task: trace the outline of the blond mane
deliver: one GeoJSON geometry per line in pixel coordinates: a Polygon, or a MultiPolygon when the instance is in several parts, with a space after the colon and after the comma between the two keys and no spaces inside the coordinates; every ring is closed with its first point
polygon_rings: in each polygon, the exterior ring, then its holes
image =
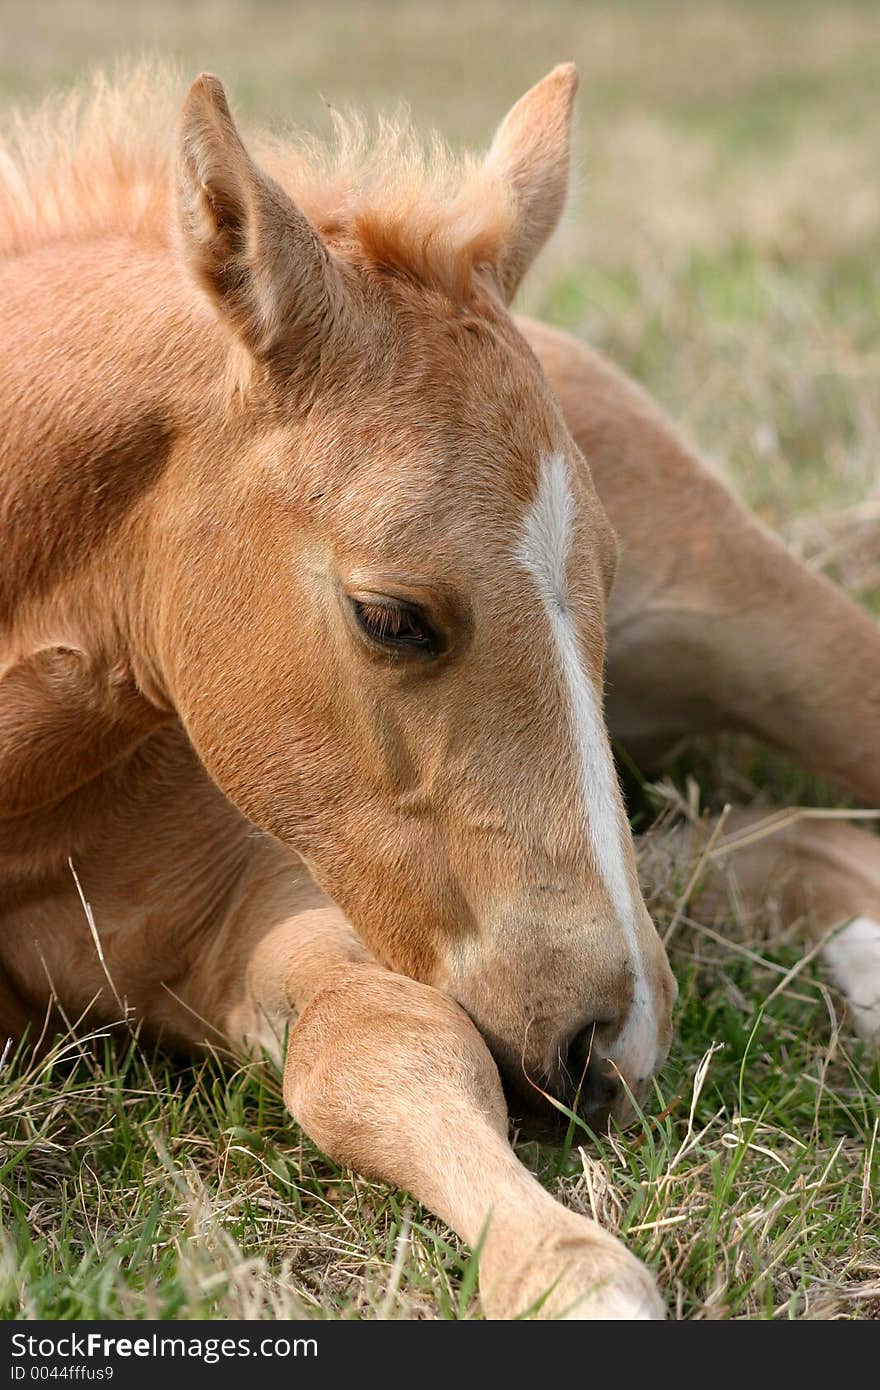
{"type": "MultiPolygon", "coordinates": [[[[334,242],[354,242],[369,261],[404,272],[459,296],[465,290],[475,266],[498,259],[515,212],[506,186],[474,157],[454,155],[436,135],[425,147],[405,119],[366,121],[332,112],[333,138],[325,144],[307,135],[246,137],[258,161],[290,194],[322,235],[334,242]]],[[[61,240],[84,240],[119,235],[166,245],[171,241],[170,191],[177,115],[186,86],[177,74],[162,66],[140,64],[109,80],[102,76],[25,116],[12,115],[0,151],[0,256],[12,257],[61,240]]]]}

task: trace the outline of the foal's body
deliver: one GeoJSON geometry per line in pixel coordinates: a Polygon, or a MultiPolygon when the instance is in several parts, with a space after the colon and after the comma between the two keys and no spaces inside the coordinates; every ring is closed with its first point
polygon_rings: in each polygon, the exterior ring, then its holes
{"type": "MultiPolygon", "coordinates": [[[[163,636],[178,620],[173,585],[158,612],[146,576],[156,577],[156,524],[164,491],[187,469],[187,431],[198,435],[200,455],[234,453],[242,417],[217,403],[235,392],[240,360],[206,310],[194,333],[192,294],[174,272],[174,249],[148,237],[105,240],[99,262],[89,241],[60,239],[9,259],[0,271],[8,465],[0,610],[0,1031],[13,1036],[40,1027],[50,999],[72,1020],[86,1012],[112,1021],[128,1010],[151,1032],[180,1047],[262,1044],[286,1060],[286,1098],[310,1135],[339,1161],[412,1190],[473,1244],[485,1235],[480,1282],[489,1312],[514,1315],[552,1289],[545,1311],[583,1316],[651,1316],[660,1308],[649,1276],[611,1236],[556,1204],[514,1158],[506,1142],[507,1114],[495,1065],[478,1031],[406,936],[371,948],[306,865],[316,862],[326,883],[320,844],[289,837],[284,819],[236,808],[262,805],[260,788],[240,794],[230,748],[259,756],[241,711],[208,735],[183,671],[158,662],[163,636]],[[28,322],[32,355],[12,349],[20,323],[28,322]],[[164,293],[145,299],[143,285],[159,279],[164,293]]],[[[608,617],[608,722],[636,756],[651,756],[684,733],[727,726],[749,729],[880,806],[880,638],[868,618],[832,586],[808,572],[746,514],[641,393],[596,355],[562,334],[522,321],[622,546],[608,617]]],[[[836,937],[830,962],[845,993],[880,982],[880,856],[870,835],[837,825],[789,832],[781,848],[799,857],[798,893],[812,893],[811,929],[819,933],[857,917],[857,930],[836,937]]],[[[198,490],[162,521],[208,545],[224,543],[198,490]]],[[[772,867],[764,844],[736,856],[741,882],[759,894],[772,867]]],[[[862,1032],[880,1033],[880,1011],[863,993],[853,1000],[862,1032]]],[[[189,670],[206,646],[193,611],[182,643],[189,670]]],[[[526,883],[547,876],[540,848],[523,861],[526,883]]],[[[220,688],[236,688],[235,651],[221,658],[220,688]]],[[[258,486],[283,496],[270,459],[258,486]]],[[[479,1017],[482,995],[449,987],[479,1017]]],[[[657,1000],[668,987],[650,963],[644,967],[657,1000]]],[[[510,1050],[489,1022],[483,1030],[502,1059],[510,1050]]],[[[328,729],[327,758],[348,729],[328,729]]],[[[370,856],[372,828],[363,825],[361,855],[370,856]]],[[[792,914],[803,906],[789,883],[792,914]]]]}
{"type": "MultiPolygon", "coordinates": [[[[112,1015],[118,1013],[71,875],[71,859],[95,916],[110,976],[118,993],[149,1028],[187,1046],[204,1043],[206,1021],[220,1038],[256,1031],[268,1042],[262,1011],[272,1012],[279,1037],[303,996],[264,999],[246,989],[250,952],[275,923],[253,897],[257,886],[284,916],[327,905],[301,865],[271,837],[258,834],[207,777],[176,718],[159,719],[106,664],[88,663],[52,646],[42,657],[9,667],[4,681],[3,806],[4,991],[0,999],[0,1031],[10,1035],[40,1024],[53,987],[69,1016],[77,1016],[99,996],[112,1015]],[[97,748],[105,765],[78,787],[75,769],[88,766],[97,748]],[[19,787],[35,798],[36,809],[21,811],[14,803],[19,787]],[[242,911],[254,913],[253,935],[241,929],[242,911]]],[[[568,336],[524,320],[519,324],[537,351],[590,465],[600,496],[624,545],[608,618],[609,718],[612,732],[639,756],[651,756],[683,734],[724,727],[748,728],[856,791],[868,805],[880,805],[880,769],[873,734],[880,688],[880,642],[872,622],[832,586],[806,570],[742,509],[718,480],[691,454],[652,404],[605,361],[568,336]]],[[[25,311],[15,300],[17,265],[0,282],[10,315],[25,311]]],[[[36,603],[32,622],[59,622],[57,605],[36,603]]],[[[367,955],[340,929],[326,947],[367,955]]],[[[304,953],[308,977],[326,962],[318,943],[304,953]]],[[[155,462],[137,454],[136,462],[150,477],[155,462]]],[[[93,515],[82,524],[88,530],[102,522],[93,515]]],[[[299,956],[300,927],[290,940],[299,956]]],[[[18,364],[3,364],[7,382],[18,364]]],[[[94,380],[82,385],[93,402],[94,380]]]]}

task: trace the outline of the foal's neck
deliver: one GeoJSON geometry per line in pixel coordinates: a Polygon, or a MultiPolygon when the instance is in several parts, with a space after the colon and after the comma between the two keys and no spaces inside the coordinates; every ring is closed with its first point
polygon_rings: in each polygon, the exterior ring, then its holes
{"type": "Polygon", "coordinates": [[[0,266],[0,392],[4,429],[0,442],[0,525],[5,542],[0,564],[0,640],[37,623],[47,630],[70,623],[89,626],[111,618],[125,628],[124,595],[130,595],[136,609],[147,597],[138,591],[143,527],[175,447],[195,406],[210,390],[210,351],[218,339],[210,323],[200,339],[193,325],[193,304],[166,248],[147,249],[122,240],[52,246],[0,266]]]}
{"type": "Polygon", "coordinates": [[[209,319],[201,338],[194,329],[192,301],[176,274],[171,252],[112,242],[52,246],[0,266],[0,402],[4,424],[0,447],[0,735],[0,818],[51,803],[114,762],[173,711],[162,705],[161,683],[150,661],[149,629],[152,600],[147,559],[150,527],[161,504],[174,451],[200,405],[211,394],[218,336],[209,319]]]}

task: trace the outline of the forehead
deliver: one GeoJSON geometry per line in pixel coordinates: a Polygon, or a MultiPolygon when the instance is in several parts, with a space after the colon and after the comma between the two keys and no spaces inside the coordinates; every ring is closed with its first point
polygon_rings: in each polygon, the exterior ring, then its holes
{"type": "Polygon", "coordinates": [[[333,411],[325,423],[326,462],[336,475],[331,516],[339,538],[349,535],[361,549],[417,552],[467,535],[484,550],[510,549],[528,511],[538,496],[545,459],[563,458],[575,514],[588,521],[599,508],[588,475],[541,368],[508,316],[498,311],[451,310],[448,305],[434,314],[424,311],[393,315],[374,350],[374,368],[368,390],[346,394],[343,412],[333,411]]]}

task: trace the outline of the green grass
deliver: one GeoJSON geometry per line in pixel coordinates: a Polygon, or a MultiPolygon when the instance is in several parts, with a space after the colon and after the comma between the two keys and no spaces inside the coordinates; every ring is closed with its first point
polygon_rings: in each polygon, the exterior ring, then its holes
{"type": "MultiPolygon", "coordinates": [[[[868,3],[579,3],[555,0],[540,7],[488,3],[228,3],[134,5],[8,2],[1,7],[0,101],[26,103],[125,51],[159,48],[190,73],[209,66],[226,78],[245,117],[324,125],[322,96],[335,105],[392,105],[401,97],[456,141],[483,142],[506,106],[556,60],[573,56],[582,68],[581,169],[572,212],[526,288],[522,306],[587,337],[643,382],[753,506],[807,558],[880,612],[880,106],[880,11],[868,3]]],[[[7,1317],[478,1317],[472,1256],[408,1197],[335,1169],[287,1117],[273,1068],[208,1061],[193,1069],[98,1036],[35,1067],[8,1056],[0,1070],[0,1306],[7,1317]]],[[[800,969],[789,931],[773,918],[702,922],[685,908],[670,953],[681,987],[674,1051],[639,1124],[610,1140],[575,1132],[562,1150],[522,1144],[522,1154],[573,1207],[597,1215],[655,1269],[672,1310],[685,1317],[880,1317],[878,1074],[876,1056],[852,1038],[815,961],[800,969]]],[[[695,745],[668,771],[667,796],[695,786],[702,804],[753,797],[824,804],[835,794],[761,749],[729,739],[695,745]]],[[[683,862],[645,888],[661,932],[676,913],[692,866],[683,862]]],[[[657,805],[650,790],[632,802],[643,826],[657,805]]]]}
{"type": "MultiPolygon", "coordinates": [[[[0,1188],[4,1197],[0,1251],[0,1316],[49,1318],[358,1317],[478,1317],[472,1255],[407,1196],[336,1169],[296,1128],[284,1110],[278,1077],[269,1064],[233,1068],[211,1059],[192,1069],[94,1036],[27,1070],[8,1060],[0,1079],[0,1188]]],[[[874,1205],[880,1181],[880,1079],[867,1047],[838,1034],[827,990],[811,965],[765,1006],[761,1002],[800,959],[791,947],[766,950],[765,964],[686,928],[671,951],[682,992],[675,1052],[639,1122],[625,1133],[600,1139],[577,1126],[562,1148],[522,1143],[521,1155],[570,1206],[599,1217],[657,1271],[673,1310],[685,1317],[877,1316],[880,1311],[880,1265],[874,1205]]]]}

